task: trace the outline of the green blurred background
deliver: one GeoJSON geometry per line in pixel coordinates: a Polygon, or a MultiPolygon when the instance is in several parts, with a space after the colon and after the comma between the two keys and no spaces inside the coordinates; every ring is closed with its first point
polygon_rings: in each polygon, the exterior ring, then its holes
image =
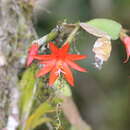
{"type": "MultiPolygon", "coordinates": [[[[130,61],[126,64],[122,63],[126,57],[125,49],[123,45],[120,40],[112,41],[112,52],[108,62],[105,63],[100,71],[94,67],[93,63],[94,61],[94,55],[92,49],[94,43],[97,38],[82,31],[80,32],[76,42],[78,51],[82,54],[87,54],[89,58],[79,63],[81,65],[89,70],[87,73],[74,72],[75,82],[75,87],[71,89],[73,92],[73,96],[78,107],[84,120],[85,120],[92,126],[93,130],[130,130],[130,105],[129,101],[130,97],[129,90],[130,92],[130,78],[128,78],[130,75],[130,61]]],[[[34,22],[37,32],[40,37],[46,34],[54,28],[58,22],[67,19],[68,23],[73,23],[80,21],[84,22],[91,19],[98,18],[107,18],[115,20],[123,25],[123,27],[130,29],[130,0],[43,0],[39,0],[40,6],[36,9],[34,17],[34,22]]]]}

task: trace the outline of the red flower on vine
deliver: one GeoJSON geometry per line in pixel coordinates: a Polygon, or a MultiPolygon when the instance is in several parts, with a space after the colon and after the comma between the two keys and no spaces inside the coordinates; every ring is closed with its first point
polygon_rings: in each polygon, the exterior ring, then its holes
{"type": "Polygon", "coordinates": [[[130,55],[130,37],[128,36],[124,37],[122,40],[124,45],[126,49],[127,57],[125,61],[124,62],[124,63],[128,62],[130,55]]]}
{"type": "Polygon", "coordinates": [[[33,44],[32,44],[28,51],[27,63],[26,64],[27,66],[31,65],[33,60],[34,60],[34,55],[38,54],[38,51],[39,47],[37,43],[33,44]]]}
{"type": "Polygon", "coordinates": [[[34,58],[41,61],[40,64],[44,64],[43,68],[39,70],[38,74],[37,72],[37,77],[43,76],[44,75],[48,73],[49,72],[50,72],[49,85],[52,86],[57,78],[59,77],[61,73],[62,73],[64,77],[72,87],[74,85],[74,81],[72,73],[70,69],[70,67],[74,69],[82,72],[86,72],[86,69],[83,68],[76,64],[74,61],[79,60],[86,58],[86,55],[69,54],[68,52],[70,47],[69,43],[64,44],[62,47],[63,48],[57,48],[57,46],[53,45],[55,44],[51,42],[50,44],[49,42],[49,47],[51,51],[51,54],[45,55],[35,55],[34,58]]]}

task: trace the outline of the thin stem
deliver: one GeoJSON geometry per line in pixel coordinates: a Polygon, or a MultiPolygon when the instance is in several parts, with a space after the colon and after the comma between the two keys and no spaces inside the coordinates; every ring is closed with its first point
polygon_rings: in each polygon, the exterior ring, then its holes
{"type": "Polygon", "coordinates": [[[73,40],[76,34],[80,27],[78,23],[77,25],[74,29],[70,34],[64,44],[66,44],[68,42],[70,45],[73,40]]]}
{"type": "Polygon", "coordinates": [[[76,27],[78,25],[76,24],[69,24],[63,23],[63,26],[68,27],[76,27]]]}

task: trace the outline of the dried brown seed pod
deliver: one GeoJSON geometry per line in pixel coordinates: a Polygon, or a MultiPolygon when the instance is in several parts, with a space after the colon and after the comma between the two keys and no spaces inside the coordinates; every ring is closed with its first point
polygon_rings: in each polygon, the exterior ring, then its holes
{"type": "Polygon", "coordinates": [[[105,60],[105,62],[109,59],[112,47],[111,45],[111,41],[109,37],[101,37],[103,38],[98,38],[95,43],[93,47],[93,50],[92,50],[95,54],[95,63],[94,63],[97,68],[100,69],[101,69],[103,63],[105,60]]]}

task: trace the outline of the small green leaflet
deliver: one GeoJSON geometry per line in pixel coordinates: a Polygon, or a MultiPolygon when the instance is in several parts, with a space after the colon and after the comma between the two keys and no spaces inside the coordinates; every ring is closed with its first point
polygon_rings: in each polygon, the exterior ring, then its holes
{"type": "Polygon", "coordinates": [[[99,37],[106,36],[110,36],[112,40],[115,40],[119,38],[119,35],[122,27],[121,24],[113,20],[100,18],[96,18],[98,19],[94,19],[89,21],[85,23],[80,23],[80,26],[88,32],[94,35],[99,37]]]}

